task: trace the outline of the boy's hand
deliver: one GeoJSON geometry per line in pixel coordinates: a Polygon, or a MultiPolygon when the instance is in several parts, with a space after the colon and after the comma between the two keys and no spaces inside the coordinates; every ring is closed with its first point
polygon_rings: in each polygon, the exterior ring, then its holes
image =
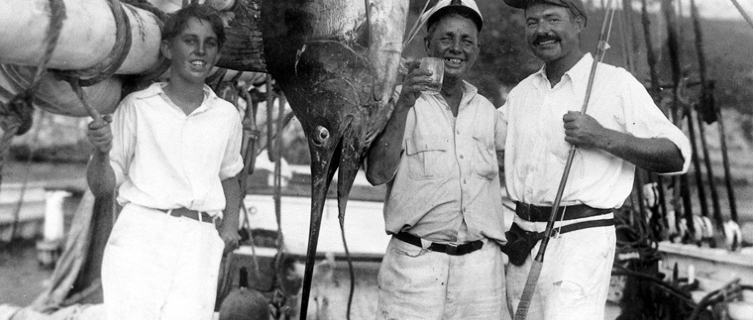
{"type": "Polygon", "coordinates": [[[241,238],[238,232],[237,228],[228,227],[226,224],[222,224],[219,228],[218,231],[221,238],[225,244],[225,248],[222,255],[228,254],[227,253],[232,251],[239,247],[239,243],[241,238]]]}
{"type": "Polygon", "coordinates": [[[88,138],[98,152],[105,154],[109,153],[112,147],[112,142],[113,138],[111,129],[110,124],[112,121],[111,115],[106,115],[102,117],[105,122],[99,122],[93,121],[89,123],[87,133],[88,138]]]}

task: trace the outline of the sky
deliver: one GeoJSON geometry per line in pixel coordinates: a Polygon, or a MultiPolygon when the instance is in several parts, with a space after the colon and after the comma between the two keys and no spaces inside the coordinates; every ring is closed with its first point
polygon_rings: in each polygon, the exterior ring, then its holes
{"type": "MultiPolygon", "coordinates": [[[[698,6],[701,17],[713,19],[725,19],[744,20],[743,16],[735,7],[732,0],[696,0],[696,5],[698,6]]],[[[749,0],[737,0],[737,2],[749,16],[753,16],[753,1],[749,0]]],[[[685,15],[689,15],[690,6],[691,0],[682,0],[683,12],[685,15]]]]}
{"type": "MultiPolygon", "coordinates": [[[[735,7],[732,0],[695,0],[697,6],[701,17],[707,19],[728,19],[744,21],[742,14],[735,7]]],[[[753,0],[736,0],[747,14],[753,18],[753,0]]],[[[690,8],[691,0],[681,0],[681,4],[683,15],[688,16],[690,15],[690,8]]],[[[641,6],[641,0],[633,0],[633,5],[636,10],[640,10],[641,6]]],[[[597,5],[608,0],[585,0],[586,2],[590,1],[596,5],[597,5]]],[[[658,3],[653,6],[653,10],[659,10],[659,6],[658,3]]],[[[621,0],[614,1],[620,3],[621,0]]],[[[476,0],[480,2],[485,0],[476,0]]]]}

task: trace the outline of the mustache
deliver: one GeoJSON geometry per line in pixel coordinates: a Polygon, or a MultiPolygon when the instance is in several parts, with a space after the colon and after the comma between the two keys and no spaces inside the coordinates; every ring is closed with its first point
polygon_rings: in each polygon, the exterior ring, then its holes
{"type": "Polygon", "coordinates": [[[537,45],[541,43],[542,42],[553,40],[554,41],[560,41],[560,39],[558,36],[551,34],[547,34],[543,35],[539,35],[534,39],[532,43],[535,45],[537,45]]]}

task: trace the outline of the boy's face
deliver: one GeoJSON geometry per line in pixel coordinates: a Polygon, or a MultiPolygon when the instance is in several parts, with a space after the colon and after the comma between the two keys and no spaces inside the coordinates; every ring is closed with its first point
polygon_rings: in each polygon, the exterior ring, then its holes
{"type": "Polygon", "coordinates": [[[205,79],[209,76],[214,66],[219,59],[219,48],[217,36],[213,30],[209,22],[195,18],[190,18],[187,22],[186,27],[181,33],[171,39],[163,40],[161,48],[164,55],[171,60],[171,78],[176,76],[190,83],[203,83],[205,79]]]}

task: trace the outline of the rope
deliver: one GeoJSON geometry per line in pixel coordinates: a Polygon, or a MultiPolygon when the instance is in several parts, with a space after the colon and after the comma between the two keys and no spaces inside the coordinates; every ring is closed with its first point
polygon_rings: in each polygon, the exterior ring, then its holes
{"type": "MultiPolygon", "coordinates": [[[[170,66],[170,61],[160,53],[156,67],[151,68],[146,72],[141,74],[127,75],[120,76],[125,85],[127,83],[133,86],[127,89],[124,85],[122,96],[124,96],[134,91],[145,88],[141,83],[150,83],[167,72],[170,66]]],[[[153,14],[157,23],[161,30],[164,26],[164,22],[168,19],[169,15],[158,8],[146,0],[121,0],[121,3],[127,4],[125,8],[129,9],[135,16],[136,12],[132,7],[147,11],[153,14]]]]}
{"type": "Polygon", "coordinates": [[[109,0],[108,3],[113,14],[116,24],[116,36],[115,43],[110,52],[106,58],[90,68],[78,70],[56,70],[56,78],[72,83],[78,78],[78,85],[84,87],[93,85],[113,75],[125,60],[130,50],[132,41],[130,21],[119,0],[109,0]]]}
{"type": "Polygon", "coordinates": [[[9,139],[4,136],[22,135],[30,129],[32,124],[33,104],[33,95],[41,81],[42,77],[46,70],[46,66],[51,58],[59,37],[63,22],[66,18],[65,3],[61,0],[49,0],[50,14],[50,20],[45,41],[45,52],[37,67],[37,70],[30,86],[25,90],[14,97],[7,105],[0,103],[0,126],[4,131],[2,148],[1,146],[0,150],[5,150],[9,145],[9,139]]]}
{"type": "Polygon", "coordinates": [[[426,0],[424,6],[419,15],[419,17],[415,22],[408,35],[403,43],[403,49],[408,45],[417,34],[422,26],[427,22],[421,19],[422,15],[428,6],[428,5],[430,1],[426,0]]]}
{"type": "Polygon", "coordinates": [[[99,127],[104,120],[98,110],[93,107],[88,103],[84,93],[82,87],[93,85],[113,75],[125,60],[130,50],[132,39],[130,21],[119,0],[109,0],[108,2],[116,24],[116,35],[115,44],[106,58],[90,68],[79,70],[55,70],[56,78],[68,82],[78,97],[87,113],[94,119],[94,126],[99,127]]]}
{"type": "Polygon", "coordinates": [[[33,147],[37,142],[42,127],[41,120],[43,120],[46,114],[43,111],[40,115],[40,123],[35,129],[33,137],[30,144],[33,148],[30,148],[26,163],[25,169],[23,175],[23,180],[21,189],[19,197],[17,201],[13,217],[13,221],[11,229],[11,240],[15,238],[16,233],[18,224],[20,219],[20,214],[28,184],[28,182],[30,175],[31,163],[34,157],[34,153],[35,149],[33,147]]]}
{"type": "MultiPolygon", "coordinates": [[[[7,104],[0,103],[0,127],[4,131],[2,137],[0,137],[0,184],[2,184],[3,171],[13,137],[17,135],[21,135],[25,133],[31,128],[33,121],[33,98],[44,73],[46,72],[46,67],[56,46],[62,27],[62,23],[66,18],[65,3],[61,0],[49,0],[50,14],[50,20],[45,41],[45,51],[43,56],[37,67],[37,69],[31,84],[27,89],[13,97],[7,104]]],[[[20,210],[16,210],[11,231],[11,240],[13,240],[18,222],[20,210]]],[[[23,191],[27,182],[24,181],[24,186],[20,202],[23,198],[23,191]]]]}

